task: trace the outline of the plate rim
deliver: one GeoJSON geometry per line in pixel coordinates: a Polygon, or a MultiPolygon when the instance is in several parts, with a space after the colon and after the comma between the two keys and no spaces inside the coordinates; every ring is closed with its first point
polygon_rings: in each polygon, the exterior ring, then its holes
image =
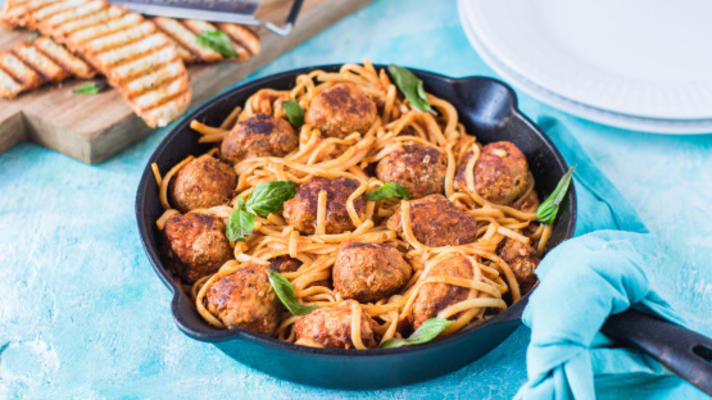
{"type": "MultiPolygon", "coordinates": [[[[618,109],[605,107],[610,103],[600,96],[587,96],[582,89],[567,91],[560,87],[556,89],[544,89],[547,91],[570,102],[601,112],[610,113],[620,116],[626,119],[637,118],[643,118],[658,121],[690,121],[695,124],[702,120],[712,124],[712,111],[706,111],[708,108],[701,107],[704,111],[699,111],[682,115],[673,113],[666,116],[655,115],[651,110],[645,111],[635,107],[625,106],[620,102],[618,109]]],[[[486,47],[493,57],[497,59],[500,65],[499,69],[506,67],[510,72],[508,78],[514,73],[522,77],[531,85],[546,88],[552,85],[545,85],[540,82],[542,78],[541,74],[528,74],[526,65],[531,65],[531,63],[520,64],[512,60],[512,54],[493,48],[484,29],[479,27],[477,15],[473,8],[477,0],[462,1],[458,0],[458,7],[461,25],[469,27],[468,39],[472,43],[470,36],[476,36],[482,47],[486,47]]],[[[612,79],[617,77],[624,82],[628,78],[624,76],[606,72],[612,79]]],[[[562,57],[562,61],[576,62],[576,57],[562,57]]],[[[643,126],[632,123],[626,123],[626,127],[643,126]]],[[[578,62],[582,66],[591,66],[584,62],[578,62]]],[[[660,133],[673,133],[670,129],[660,133]]],[[[580,89],[580,85],[569,85],[580,89]]],[[[606,120],[612,120],[611,118],[601,117],[606,120]]],[[[594,80],[599,83],[604,82],[600,80],[594,80]]],[[[629,88],[636,87],[630,84],[629,88]]],[[[600,86],[611,86],[607,84],[600,86]]]]}
{"type": "Polygon", "coordinates": [[[712,133],[712,119],[671,119],[643,117],[602,109],[575,101],[543,87],[530,80],[503,64],[478,38],[472,30],[471,22],[463,11],[467,6],[469,0],[458,0],[458,12],[462,28],[471,46],[486,63],[504,79],[534,98],[544,103],[580,118],[610,126],[646,133],[681,135],[703,135],[712,133]]]}

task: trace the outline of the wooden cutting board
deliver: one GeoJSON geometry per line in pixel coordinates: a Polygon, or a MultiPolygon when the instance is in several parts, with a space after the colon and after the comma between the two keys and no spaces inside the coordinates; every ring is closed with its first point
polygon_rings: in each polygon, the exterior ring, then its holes
{"type": "MultiPolygon", "coordinates": [[[[12,100],[0,100],[0,154],[22,141],[29,140],[63,153],[87,163],[99,163],[135,141],[148,135],[151,131],[142,120],[134,115],[119,93],[114,90],[107,90],[95,96],[85,96],[72,93],[73,89],[87,81],[72,79],[58,85],[51,85],[23,94],[12,100]]],[[[366,4],[371,0],[305,0],[295,26],[288,37],[278,36],[262,28],[255,29],[262,41],[262,52],[245,63],[226,61],[215,64],[191,66],[189,70],[193,94],[192,107],[237,81],[366,4]]],[[[264,1],[256,13],[260,19],[282,24],[291,5],[291,0],[264,1]]],[[[10,49],[18,42],[27,38],[31,33],[25,30],[10,30],[0,27],[0,50],[10,49]]]]}

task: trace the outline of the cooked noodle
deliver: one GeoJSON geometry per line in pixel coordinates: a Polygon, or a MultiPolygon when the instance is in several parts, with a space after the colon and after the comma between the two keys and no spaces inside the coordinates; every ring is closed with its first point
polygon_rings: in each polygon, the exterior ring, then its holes
{"type": "MultiPolygon", "coordinates": [[[[346,208],[355,230],[337,234],[327,234],[325,224],[327,191],[319,191],[314,235],[301,234],[285,222],[279,214],[266,218],[256,217],[256,226],[246,242],[232,243],[236,260],[227,262],[218,272],[195,283],[192,290],[198,312],[211,325],[222,329],[223,323],[206,308],[204,300],[207,291],[218,278],[232,272],[240,262],[255,261],[264,263],[275,257],[286,255],[300,260],[302,264],[297,271],[282,273],[292,283],[300,303],[322,307],[337,304],[344,300],[339,293],[322,284],[330,278],[337,251],[348,242],[389,243],[401,250],[413,269],[413,276],[398,293],[373,303],[363,304],[363,310],[376,321],[375,331],[381,342],[400,336],[399,325],[409,314],[418,293],[424,284],[439,282],[469,289],[468,297],[441,310],[438,315],[455,321],[444,333],[452,333],[470,324],[481,322],[507,307],[507,303],[520,299],[520,288],[511,267],[494,252],[504,237],[531,244],[542,253],[551,233],[551,226],[538,226],[534,213],[488,202],[476,193],[473,169],[481,151],[474,137],[466,133],[452,104],[431,94],[427,95],[435,113],[420,112],[398,94],[398,90],[383,70],[377,71],[367,60],[364,65],[344,64],[339,72],[313,71],[298,76],[292,90],[261,89],[251,96],[242,108],[236,107],[218,127],[209,127],[197,121],[191,121],[191,127],[200,134],[199,142],[218,142],[227,135],[234,124],[258,113],[282,116],[281,101],[292,98],[307,110],[315,95],[336,82],[352,82],[374,100],[380,111],[375,123],[363,134],[355,132],[343,138],[322,137],[317,129],[305,123],[299,131],[299,147],[286,156],[249,158],[233,165],[238,177],[235,198],[230,203],[233,207],[239,195],[246,199],[258,184],[279,180],[288,180],[301,184],[315,177],[333,178],[342,176],[356,180],[360,186],[347,198],[346,208]],[[408,201],[390,200],[366,203],[365,211],[358,213],[353,201],[385,183],[365,172],[366,166],[386,156],[395,144],[404,140],[417,141],[437,146],[447,158],[444,193],[450,201],[476,218],[478,222],[477,241],[457,246],[430,247],[418,241],[414,235],[408,201]],[[458,254],[468,259],[473,268],[472,279],[430,275],[426,272],[436,264],[458,254]],[[453,186],[456,167],[472,151],[465,177],[468,192],[461,192],[453,186]],[[397,211],[401,212],[402,238],[385,226],[385,220],[397,211]]],[[[175,165],[162,178],[154,166],[161,203],[167,211],[156,223],[161,230],[166,219],[179,212],[169,204],[167,192],[171,178],[192,156],[175,165]]],[[[365,348],[361,336],[361,307],[352,307],[351,339],[356,350],[365,348]]],[[[285,314],[274,336],[293,343],[296,339],[292,326],[300,317],[285,314]]],[[[227,220],[231,206],[200,211],[213,213],[227,220]]],[[[322,347],[308,340],[301,340],[298,344],[322,347]]]]}

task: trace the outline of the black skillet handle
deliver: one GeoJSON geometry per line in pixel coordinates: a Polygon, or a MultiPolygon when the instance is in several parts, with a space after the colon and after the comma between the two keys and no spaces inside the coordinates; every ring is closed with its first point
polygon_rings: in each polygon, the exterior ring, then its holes
{"type": "Polygon", "coordinates": [[[603,326],[601,331],[609,337],[620,343],[628,345],[644,352],[653,357],[666,367],[707,394],[712,396],[712,339],[680,326],[670,323],[635,310],[630,309],[622,313],[610,316],[603,326]]]}

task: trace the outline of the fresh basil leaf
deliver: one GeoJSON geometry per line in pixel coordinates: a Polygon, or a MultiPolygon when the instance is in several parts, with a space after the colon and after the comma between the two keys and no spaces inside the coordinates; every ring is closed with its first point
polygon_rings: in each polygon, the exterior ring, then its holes
{"type": "Polygon", "coordinates": [[[289,181],[273,181],[260,184],[253,190],[245,205],[246,210],[253,214],[265,217],[272,213],[279,212],[282,208],[284,202],[294,197],[296,193],[296,183],[289,181]]]}
{"type": "Polygon", "coordinates": [[[376,201],[388,199],[393,198],[409,199],[409,195],[406,189],[402,186],[394,182],[388,182],[383,185],[377,189],[369,193],[364,195],[363,198],[369,201],[376,201]]]}
{"type": "Polygon", "coordinates": [[[558,213],[560,204],[564,199],[570,184],[575,166],[571,166],[557,184],[554,190],[537,208],[536,215],[537,220],[546,224],[553,224],[558,213]]]}
{"type": "Polygon", "coordinates": [[[304,118],[305,112],[300,106],[298,102],[294,100],[287,100],[282,103],[282,107],[289,121],[295,128],[299,129],[304,123],[304,118]]]}
{"type": "Polygon", "coordinates": [[[421,111],[430,111],[431,107],[425,93],[422,80],[418,79],[410,70],[393,64],[388,66],[388,70],[397,87],[410,102],[415,107],[421,111]]]}
{"type": "Polygon", "coordinates": [[[255,217],[240,206],[239,206],[233,210],[226,226],[226,235],[229,241],[245,241],[245,238],[251,234],[255,224],[255,217]]]}
{"type": "Polygon", "coordinates": [[[34,32],[25,40],[28,42],[32,42],[34,41],[40,37],[40,35],[38,32],[34,32]]]}
{"type": "Polygon", "coordinates": [[[85,95],[96,95],[107,87],[106,83],[102,81],[92,81],[76,88],[73,91],[73,93],[85,95]]]}
{"type": "Polygon", "coordinates": [[[420,327],[407,338],[396,338],[390,339],[381,344],[380,348],[393,348],[408,345],[413,345],[426,343],[434,339],[446,328],[454,322],[441,318],[430,318],[423,323],[420,327]]]}
{"type": "Polygon", "coordinates": [[[269,280],[279,299],[290,312],[295,315],[304,315],[309,313],[313,310],[318,307],[314,305],[307,306],[302,304],[297,300],[295,292],[290,282],[286,278],[276,271],[270,268],[267,270],[269,280]]]}
{"type": "Polygon", "coordinates": [[[219,53],[224,57],[229,58],[237,58],[238,56],[228,35],[219,30],[205,30],[196,36],[197,43],[202,46],[213,50],[219,53]]]}

